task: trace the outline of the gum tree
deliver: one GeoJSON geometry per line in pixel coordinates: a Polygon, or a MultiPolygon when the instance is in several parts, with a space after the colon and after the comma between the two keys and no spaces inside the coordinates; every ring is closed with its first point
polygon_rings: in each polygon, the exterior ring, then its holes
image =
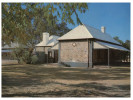
{"type": "Polygon", "coordinates": [[[70,30],[67,26],[67,23],[75,25],[77,23],[78,24],[82,24],[81,21],[78,16],[79,13],[85,13],[88,8],[88,5],[85,3],[45,3],[47,4],[41,3],[2,3],[2,44],[5,44],[3,43],[10,45],[11,42],[17,42],[20,44],[22,44],[29,48],[28,50],[30,53],[29,57],[31,56],[35,45],[41,41],[41,38],[42,32],[49,32],[51,36],[52,35],[58,35],[60,36],[64,34],[70,30]],[[76,22],[74,20],[71,15],[75,15],[76,17],[76,22]]]}

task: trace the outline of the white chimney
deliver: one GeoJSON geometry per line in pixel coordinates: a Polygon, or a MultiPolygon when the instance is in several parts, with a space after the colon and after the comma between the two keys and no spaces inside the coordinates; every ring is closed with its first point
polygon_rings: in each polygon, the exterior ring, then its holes
{"type": "Polygon", "coordinates": [[[106,30],[104,26],[101,27],[101,32],[106,33],[106,30]]]}
{"type": "Polygon", "coordinates": [[[43,43],[45,46],[48,42],[49,40],[49,33],[45,32],[43,34],[43,43]]]}

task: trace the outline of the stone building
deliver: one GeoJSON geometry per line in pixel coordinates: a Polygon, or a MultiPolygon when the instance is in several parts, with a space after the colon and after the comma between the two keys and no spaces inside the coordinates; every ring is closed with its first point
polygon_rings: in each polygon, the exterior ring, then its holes
{"type": "Polygon", "coordinates": [[[114,63],[121,62],[121,56],[123,52],[127,52],[128,51],[127,49],[123,47],[108,34],[106,32],[105,27],[101,27],[101,30],[96,29],[90,26],[83,24],[85,25],[80,25],[74,29],[70,31],[64,35],[62,37],[58,38],[59,43],[58,44],[58,51],[59,55],[58,60],[59,64],[61,63],[66,64],[72,66],[77,66],[93,67],[93,64],[105,64],[109,66],[109,65],[114,63]]]}
{"type": "Polygon", "coordinates": [[[12,54],[14,48],[19,47],[19,44],[17,43],[12,43],[12,41],[10,45],[7,45],[7,44],[2,47],[2,60],[12,60],[13,59],[12,54]]]}
{"type": "Polygon", "coordinates": [[[50,48],[48,50],[48,62],[51,63],[58,63],[58,42],[50,48]]]}
{"type": "Polygon", "coordinates": [[[40,43],[36,45],[35,49],[36,53],[39,58],[39,62],[42,63],[51,63],[58,62],[53,59],[57,59],[59,57],[55,55],[58,55],[58,52],[53,50],[51,51],[47,51],[59,41],[56,40],[60,37],[53,35],[52,34],[49,38],[49,33],[45,32],[43,34],[43,38],[41,42],[40,43]]]}

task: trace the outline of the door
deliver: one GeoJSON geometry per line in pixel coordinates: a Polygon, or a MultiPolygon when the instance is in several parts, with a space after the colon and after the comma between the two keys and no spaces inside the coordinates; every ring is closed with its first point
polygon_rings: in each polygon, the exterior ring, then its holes
{"type": "Polygon", "coordinates": [[[55,50],[54,53],[54,63],[57,63],[58,61],[58,50],[55,50]]]}

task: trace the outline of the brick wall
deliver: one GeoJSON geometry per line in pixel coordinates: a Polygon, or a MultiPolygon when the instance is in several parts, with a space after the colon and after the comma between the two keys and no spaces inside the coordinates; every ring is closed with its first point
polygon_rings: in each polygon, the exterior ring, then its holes
{"type": "Polygon", "coordinates": [[[60,62],[66,62],[71,65],[74,66],[80,66],[80,63],[82,67],[83,64],[87,64],[84,66],[88,66],[88,41],[86,40],[76,40],[74,41],[61,41],[60,44],[61,42],[60,48],[61,46],[60,51],[60,62]],[[72,65],[75,64],[77,65],[72,65]]]}
{"type": "Polygon", "coordinates": [[[36,47],[36,51],[39,52],[44,52],[44,47],[36,47]]]}

